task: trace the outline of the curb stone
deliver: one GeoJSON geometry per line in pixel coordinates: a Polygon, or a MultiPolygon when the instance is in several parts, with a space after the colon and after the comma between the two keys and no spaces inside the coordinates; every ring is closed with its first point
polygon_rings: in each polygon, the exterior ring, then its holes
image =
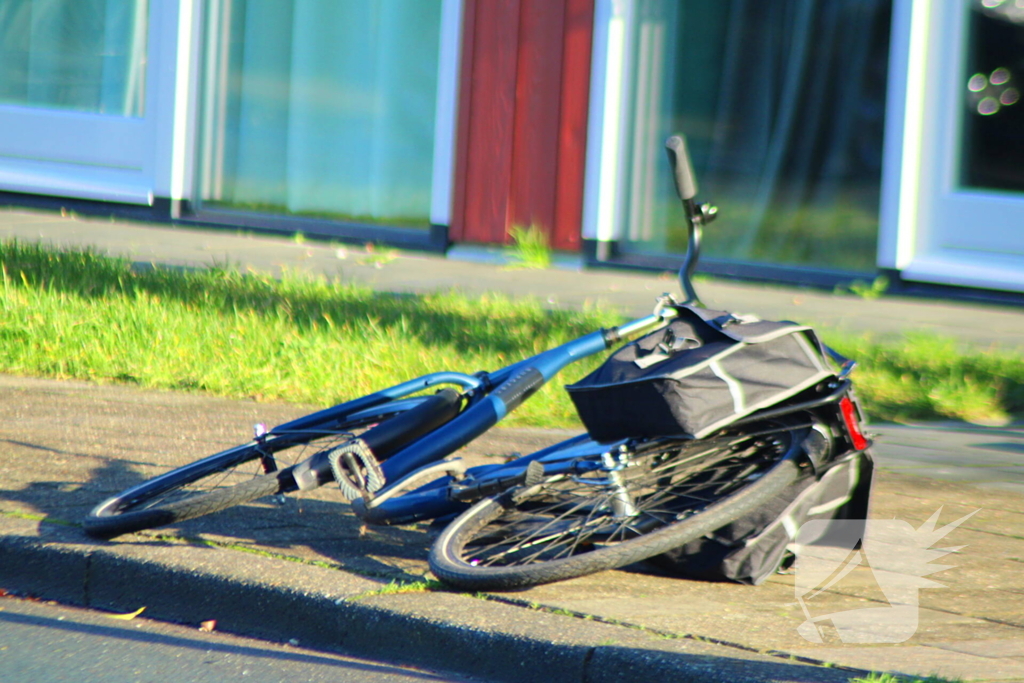
{"type": "Polygon", "coordinates": [[[572,680],[596,683],[644,678],[707,683],[845,682],[860,672],[815,666],[692,640],[666,640],[627,628],[530,610],[460,594],[439,592],[368,594],[382,583],[343,572],[213,548],[161,543],[98,543],[84,538],[80,531],[24,520],[0,519],[0,585],[8,589],[86,607],[126,612],[145,606],[147,617],[191,624],[214,618],[220,630],[287,642],[295,639],[304,646],[337,649],[356,655],[389,658],[408,663],[493,680],[510,682],[572,680]]]}

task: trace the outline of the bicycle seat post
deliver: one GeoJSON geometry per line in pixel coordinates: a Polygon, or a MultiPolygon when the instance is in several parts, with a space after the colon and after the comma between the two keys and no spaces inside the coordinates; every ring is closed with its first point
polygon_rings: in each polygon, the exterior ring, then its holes
{"type": "Polygon", "coordinates": [[[673,173],[675,187],[684,207],[688,230],[688,248],[679,273],[680,284],[686,299],[681,303],[701,305],[692,283],[692,277],[699,259],[703,226],[713,220],[717,213],[717,209],[709,204],[697,204],[695,198],[698,190],[695,176],[687,148],[685,138],[681,135],[672,135],[666,142],[666,148],[673,173]]]}

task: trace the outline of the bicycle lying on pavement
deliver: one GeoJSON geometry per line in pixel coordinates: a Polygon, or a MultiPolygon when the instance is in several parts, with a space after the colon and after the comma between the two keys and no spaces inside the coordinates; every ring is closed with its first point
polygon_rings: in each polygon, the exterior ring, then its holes
{"type": "MultiPolygon", "coordinates": [[[[180,522],[260,499],[337,483],[359,517],[368,524],[400,524],[455,516],[436,540],[430,554],[430,568],[442,581],[464,589],[501,590],[555,581],[628,565],[664,553],[711,533],[771,500],[808,470],[852,456],[868,448],[848,374],[854,364],[833,354],[831,362],[807,328],[753,320],[700,308],[691,280],[699,256],[702,228],[716,216],[716,208],[695,202],[697,188],[683,138],[675,135],[667,144],[677,190],[685,209],[690,246],[678,276],[686,301],[661,296],[651,315],[595,332],[490,373],[439,372],[411,380],[266,430],[259,424],[253,440],[140,483],[98,504],[83,522],[88,535],[104,538],[180,522]],[[645,402],[652,389],[622,380],[578,386],[574,397],[589,432],[505,463],[470,467],[448,457],[498,423],[567,365],[605,351],[640,333],[646,336],[616,353],[622,367],[642,373],[681,352],[691,354],[685,369],[664,374],[693,379],[698,365],[728,398],[729,410],[694,427],[682,424],[645,402]],[[809,375],[762,397],[745,395],[742,384],[777,384],[772,364],[733,353],[769,338],[792,340],[808,358],[809,375]],[[728,359],[745,357],[742,373],[762,373],[759,381],[738,381],[728,359]],[[601,401],[618,387],[631,387],[611,410],[601,401]],[[708,328],[707,338],[695,339],[694,326],[708,328]]],[[[685,419],[705,417],[698,385],[696,406],[685,419]]]]}

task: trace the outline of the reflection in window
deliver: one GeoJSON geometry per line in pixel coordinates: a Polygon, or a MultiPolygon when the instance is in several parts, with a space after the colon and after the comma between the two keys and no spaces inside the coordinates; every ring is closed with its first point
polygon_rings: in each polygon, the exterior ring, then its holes
{"type": "Polygon", "coordinates": [[[875,263],[891,0],[736,0],[712,2],[701,0],[637,0],[638,19],[633,40],[634,86],[626,249],[641,252],[683,252],[686,240],[680,211],[666,168],[663,140],[677,130],[687,135],[701,187],[701,196],[722,205],[721,219],[706,231],[706,255],[717,258],[869,271],[875,263]]]}
{"type": "Polygon", "coordinates": [[[441,9],[441,0],[217,0],[208,4],[200,191],[204,204],[248,210],[427,228],[429,219],[441,9]]]}
{"type": "Polygon", "coordinates": [[[0,0],[0,103],[36,107],[64,109],[129,117],[143,116],[146,66],[148,0],[0,0]]]}
{"type": "Polygon", "coordinates": [[[966,73],[963,77],[965,107],[962,142],[962,181],[966,186],[1017,191],[1024,191],[1024,169],[1021,164],[1024,153],[1024,105],[1021,101],[1021,90],[1024,86],[1024,7],[1015,1],[977,0],[971,3],[968,48],[966,54],[966,73]]]}

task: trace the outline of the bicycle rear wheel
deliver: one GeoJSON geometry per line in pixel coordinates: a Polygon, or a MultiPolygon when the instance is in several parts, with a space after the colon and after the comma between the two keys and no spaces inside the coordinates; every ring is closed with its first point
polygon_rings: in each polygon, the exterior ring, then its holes
{"type": "Polygon", "coordinates": [[[627,565],[661,554],[730,523],[778,494],[798,476],[797,460],[807,429],[776,426],[754,433],[735,434],[697,441],[651,440],[632,449],[626,466],[618,472],[599,471],[578,476],[555,475],[534,486],[517,488],[478,502],[448,526],[437,539],[430,554],[430,568],[440,580],[466,590],[504,590],[567,579],[627,565]]]}
{"type": "Polygon", "coordinates": [[[291,472],[295,465],[316,455],[339,448],[365,432],[405,414],[411,417],[418,411],[421,415],[410,428],[418,431],[392,429],[387,436],[391,443],[404,443],[422,431],[448,419],[458,411],[458,394],[447,390],[433,396],[391,401],[370,409],[363,410],[350,419],[325,418],[322,422],[303,420],[289,424],[302,424],[300,429],[272,430],[267,437],[220,452],[132,487],[100,503],[83,521],[83,528],[88,535],[99,538],[111,538],[118,535],[167,525],[206,515],[270,495],[289,493],[299,488],[291,472]],[[428,413],[426,421],[421,418],[424,412],[428,413]]]}

